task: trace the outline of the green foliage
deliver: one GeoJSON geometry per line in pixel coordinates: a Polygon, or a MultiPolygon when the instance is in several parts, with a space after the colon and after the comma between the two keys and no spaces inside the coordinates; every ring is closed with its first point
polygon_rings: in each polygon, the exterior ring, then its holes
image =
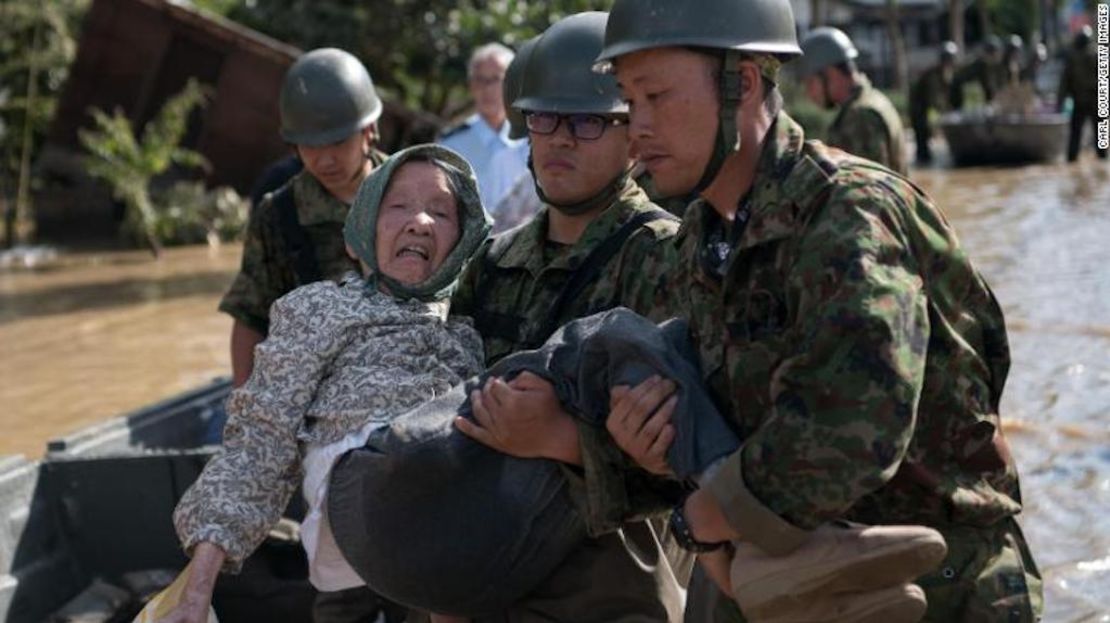
{"type": "Polygon", "coordinates": [[[991,16],[992,28],[996,34],[1003,35],[1018,34],[1027,40],[1034,33],[1038,32],[1041,19],[1040,10],[1041,1],[1037,0],[981,0],[986,2],[991,16]]]}
{"type": "Polygon", "coordinates": [[[76,31],[91,0],[0,0],[0,193],[7,195],[14,193],[17,187],[23,188],[24,218],[30,219],[28,190],[30,157],[43,142],[57,103],[57,99],[77,49],[76,31]]]}
{"type": "Polygon", "coordinates": [[[208,191],[201,181],[179,181],[159,196],[155,206],[153,227],[159,239],[166,244],[189,244],[203,242],[214,244],[236,239],[244,230],[249,210],[249,201],[236,193],[234,189],[224,186],[208,191]]]}
{"type": "Polygon", "coordinates": [[[91,110],[97,129],[79,131],[79,139],[91,156],[86,159],[89,174],[106,182],[111,186],[114,196],[125,204],[127,211],[125,222],[128,231],[145,238],[156,256],[160,253],[161,241],[157,227],[158,216],[150,195],[150,183],[155,177],[168,171],[173,166],[208,168],[208,164],[199,153],[178,147],[187,129],[189,115],[195,107],[204,105],[207,95],[204,87],[191,79],[182,92],[168,100],[156,117],[146,124],[140,140],[136,139],[130,120],[118,108],[111,117],[100,110],[91,110]]]}
{"type": "Polygon", "coordinates": [[[355,0],[255,0],[240,3],[227,13],[229,17],[267,34],[305,49],[327,46],[341,47],[357,55],[367,64],[376,83],[394,94],[408,106],[449,117],[468,101],[465,89],[466,61],[471,50],[484,43],[498,41],[513,47],[547,28],[551,23],[568,14],[589,10],[608,10],[612,0],[551,0],[546,2],[521,0],[377,0],[372,3],[355,0]]]}

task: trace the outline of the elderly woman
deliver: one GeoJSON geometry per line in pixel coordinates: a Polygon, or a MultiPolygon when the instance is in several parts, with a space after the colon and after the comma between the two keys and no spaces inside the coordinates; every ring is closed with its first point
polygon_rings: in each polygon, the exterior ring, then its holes
{"type": "Polygon", "coordinates": [[[230,395],[223,451],[212,460],[181,500],[173,517],[177,532],[192,561],[182,574],[188,576],[175,620],[205,620],[218,570],[237,571],[280,517],[298,484],[302,484],[309,509],[301,530],[313,584],[323,592],[365,586],[336,549],[326,516],[327,477],[336,458],[402,413],[450,389],[482,370],[481,338],[469,324],[447,316],[449,298],[461,270],[486,237],[491,225],[481,206],[471,167],[453,151],[425,144],[397,153],[364,182],[354,201],[344,231],[349,251],[361,261],[363,275],[351,273],[340,283],[321,282],[301,287],[273,304],[270,337],[256,349],[256,366],[248,382],[230,395]]]}

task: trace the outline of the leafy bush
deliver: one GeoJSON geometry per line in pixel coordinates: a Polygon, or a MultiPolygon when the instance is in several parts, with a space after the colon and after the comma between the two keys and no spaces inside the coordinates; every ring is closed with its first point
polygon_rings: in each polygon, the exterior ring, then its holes
{"type": "Polygon", "coordinates": [[[166,245],[206,242],[213,245],[236,239],[244,229],[249,210],[249,201],[237,194],[234,189],[224,186],[207,191],[202,182],[182,181],[176,183],[159,196],[155,206],[153,227],[159,239],[166,245]]]}
{"type": "Polygon", "coordinates": [[[195,80],[191,78],[182,92],[169,99],[154,119],[147,123],[143,131],[141,140],[137,140],[130,120],[117,108],[112,117],[97,109],[91,111],[97,126],[95,130],[80,130],[79,135],[80,142],[92,155],[85,160],[91,176],[104,180],[110,185],[114,196],[126,205],[125,230],[147,241],[156,258],[160,253],[163,242],[158,230],[159,216],[150,195],[150,184],[155,177],[167,172],[173,165],[207,169],[209,165],[200,153],[178,147],[187,129],[188,118],[193,109],[206,103],[207,91],[195,80]]]}

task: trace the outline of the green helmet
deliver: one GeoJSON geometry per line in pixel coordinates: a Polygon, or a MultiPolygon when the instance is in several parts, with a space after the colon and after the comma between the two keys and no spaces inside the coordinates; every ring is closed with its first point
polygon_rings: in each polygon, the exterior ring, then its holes
{"type": "Polygon", "coordinates": [[[793,12],[789,0],[616,0],[610,13],[603,48],[593,69],[599,72],[612,72],[614,61],[623,55],[651,49],[673,47],[691,47],[721,50],[723,59],[718,92],[720,102],[719,129],[711,158],[698,183],[698,190],[703,189],[715,178],[728,155],[740,149],[736,120],[741,95],[740,64],[744,54],[764,54],[787,60],[802,54],[797,42],[793,12]]]}
{"type": "Polygon", "coordinates": [[[1000,52],[1002,49],[1002,41],[1000,37],[992,34],[986,37],[983,44],[983,51],[988,54],[1000,52]]]}
{"type": "Polygon", "coordinates": [[[520,93],[512,106],[519,111],[539,111],[561,113],[628,113],[628,108],[621,98],[614,76],[595,73],[592,67],[604,41],[608,13],[602,12],[583,12],[561,19],[546,30],[536,44],[524,72],[520,93]]]}
{"type": "Polygon", "coordinates": [[[815,74],[828,67],[852,62],[859,56],[859,52],[847,34],[837,28],[829,27],[821,27],[813,30],[803,39],[801,46],[804,55],[800,63],[799,74],[802,78],[815,74]]]}
{"type": "Polygon", "coordinates": [[[956,59],[959,53],[959,46],[953,41],[950,40],[943,42],[940,48],[939,55],[941,61],[950,61],[956,59]]]}
{"type": "Polygon", "coordinates": [[[367,70],[357,58],[345,51],[333,48],[324,48],[311,51],[298,58],[286,73],[280,97],[281,135],[285,141],[296,145],[319,146],[340,142],[378,120],[384,108],[367,70]]]}
{"type": "Polygon", "coordinates": [[[793,14],[789,0],[616,0],[611,10],[603,48],[598,58],[598,70],[603,71],[618,57],[634,52],[661,47],[698,47],[794,57],[801,54],[797,41],[793,14]]]}
{"type": "Polygon", "coordinates": [[[540,37],[536,36],[523,43],[507,68],[503,82],[503,102],[510,125],[509,138],[514,139],[523,139],[528,133],[525,120],[522,113],[511,106],[519,95],[522,86],[524,69],[535,45],[540,37]]]}
{"type": "Polygon", "coordinates": [[[1022,37],[1016,34],[1012,34],[1007,38],[1006,47],[1007,53],[1014,54],[1020,53],[1024,47],[1024,42],[1022,37]]]}

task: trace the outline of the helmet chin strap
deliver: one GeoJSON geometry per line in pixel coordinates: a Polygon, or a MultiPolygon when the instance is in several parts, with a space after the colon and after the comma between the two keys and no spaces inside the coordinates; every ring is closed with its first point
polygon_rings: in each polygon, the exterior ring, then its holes
{"type": "Polygon", "coordinates": [[[528,169],[532,174],[536,193],[543,203],[568,216],[576,216],[588,213],[597,209],[608,207],[621,193],[629,181],[631,169],[627,167],[616,177],[595,194],[581,201],[568,203],[555,202],[543,190],[535,173],[532,158],[529,154],[528,163],[528,169]]]}
{"type": "Polygon", "coordinates": [[[726,159],[733,153],[738,152],[741,146],[741,140],[738,130],[738,121],[742,91],[742,82],[740,70],[741,52],[734,50],[725,50],[718,91],[720,99],[719,128],[711,157],[694,191],[696,193],[702,192],[712,183],[719,173],[726,159]]]}

